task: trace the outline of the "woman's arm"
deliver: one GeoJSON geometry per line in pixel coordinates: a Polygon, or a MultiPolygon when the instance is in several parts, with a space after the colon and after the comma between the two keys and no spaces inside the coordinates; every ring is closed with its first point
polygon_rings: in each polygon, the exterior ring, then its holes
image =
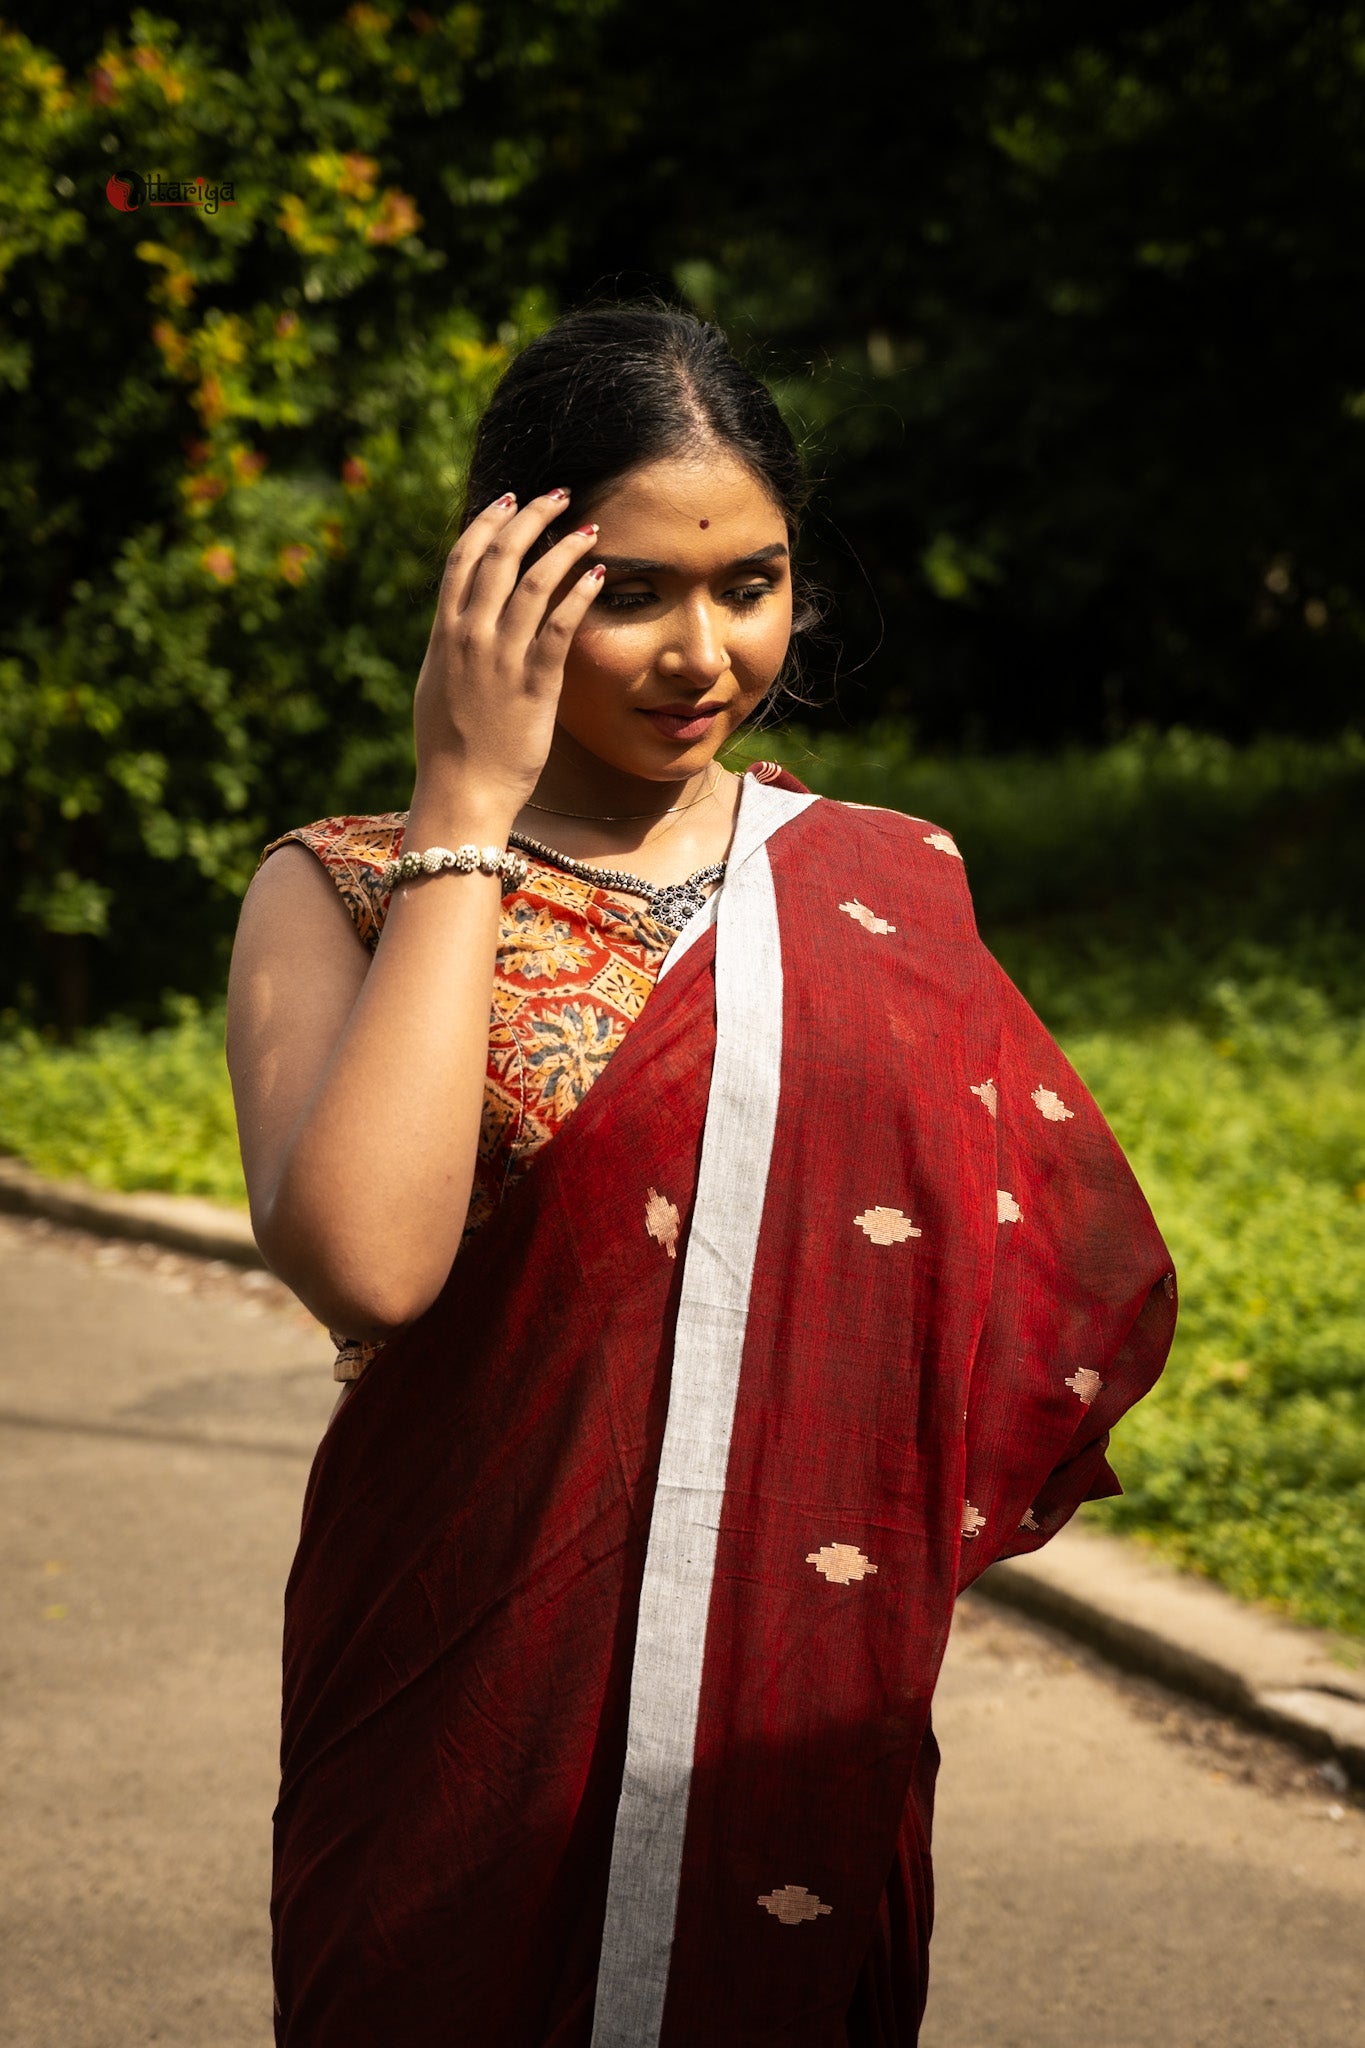
{"type": "MultiPolygon", "coordinates": [[[[497,877],[448,873],[396,887],[374,959],[369,961],[323,868],[302,848],[285,846],[260,869],[244,903],[229,983],[228,1048],[253,1225],[269,1264],[327,1325],[363,1339],[387,1335],[423,1312],[441,1290],[460,1241],[472,1186],[481,1117],[501,885],[497,877]]],[[[491,507],[464,534],[449,558],[416,702],[418,773],[405,841],[414,850],[469,843],[502,845],[548,754],[565,652],[601,581],[573,574],[593,541],[591,531],[566,537],[518,581],[521,555],[564,508],[562,494],[517,512],[508,504],[491,507]]]]}

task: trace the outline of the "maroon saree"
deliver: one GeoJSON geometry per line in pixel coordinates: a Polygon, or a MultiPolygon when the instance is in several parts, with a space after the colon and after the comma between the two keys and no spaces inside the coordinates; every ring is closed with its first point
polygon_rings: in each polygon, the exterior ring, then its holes
{"type": "Polygon", "coordinates": [[[602,1079],[458,1258],[439,1302],[377,1356],[328,1430],[314,1462],[286,1605],[283,1745],[274,1895],[277,2038],[284,2048],[902,2048],[916,2039],[926,1986],[933,1767],[929,1706],[957,1591],[996,1558],[1040,1546],[1084,1500],[1118,1490],[1104,1458],[1109,1427],[1159,1374],[1176,1312],[1169,1256],[1115,1142],[1076,1075],[977,938],[957,849],[928,823],[748,781],[714,925],[679,948],[602,1079]]]}

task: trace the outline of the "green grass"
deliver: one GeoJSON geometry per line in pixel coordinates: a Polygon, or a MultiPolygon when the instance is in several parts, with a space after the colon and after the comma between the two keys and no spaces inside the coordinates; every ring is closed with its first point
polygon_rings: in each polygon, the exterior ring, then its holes
{"type": "MultiPolygon", "coordinates": [[[[1365,958],[1359,921],[1365,900],[1365,743],[1260,742],[1246,750],[1182,733],[1047,759],[922,760],[901,727],[859,736],[761,735],[749,753],[777,755],[826,793],[905,809],[950,827],[966,854],[983,934],[1062,1042],[1106,1112],[1146,1188],[1182,1276],[1182,1323],[1166,1378],[1117,1432],[1113,1457],[1128,1493],[1095,1513],[1242,1593],[1365,1638],[1365,958]]],[[[181,1003],[156,1032],[107,1025],[66,1049],[17,1031],[0,1038],[0,1143],[47,1173],[243,1201],[221,1045],[221,1013],[181,1003]]]]}
{"type": "Polygon", "coordinates": [[[223,1053],[222,1009],[204,1011],[182,998],[169,1005],[171,1021],[147,1033],[119,1022],[90,1031],[77,1046],[59,1046],[27,1030],[13,1029],[0,1040],[0,1149],[19,1156],[40,1172],[58,1177],[80,1176],[103,1188],[192,1194],[244,1206],[246,1197],[236,1143],[232,1100],[223,1053]]]}
{"type": "Polygon", "coordinates": [[[1245,1595],[1274,1601],[1306,1620],[1365,1635],[1365,1023],[1334,1016],[1316,992],[1269,982],[1221,988],[1222,1020],[1165,1022],[1138,1032],[1063,1033],[1066,1049],[1108,1116],[1154,1208],[1181,1276],[1182,1311],[1175,1350],[1163,1381],[1116,1431],[1114,1460],[1127,1492],[1097,1519],[1152,1537],[1171,1554],[1245,1595]]]}

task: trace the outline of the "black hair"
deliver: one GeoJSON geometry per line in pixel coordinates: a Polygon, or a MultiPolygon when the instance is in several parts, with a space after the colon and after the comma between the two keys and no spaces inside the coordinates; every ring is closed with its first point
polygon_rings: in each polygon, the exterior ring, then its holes
{"type": "MultiPolygon", "coordinates": [[[[573,491],[572,514],[582,516],[602,492],[639,465],[719,445],[748,468],[784,516],[793,553],[810,487],[799,450],[766,386],[737,360],[719,327],[663,303],[600,306],[571,312],[527,345],[508,367],[480,422],[471,459],[461,528],[501,494],[511,491],[521,503],[559,485],[573,491]]],[[[819,615],[810,591],[794,576],[794,633],[808,629],[819,615]]]]}

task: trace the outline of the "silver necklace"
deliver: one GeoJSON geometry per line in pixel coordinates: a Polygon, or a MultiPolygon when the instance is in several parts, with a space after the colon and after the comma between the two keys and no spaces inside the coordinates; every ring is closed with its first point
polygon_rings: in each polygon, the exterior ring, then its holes
{"type": "Polygon", "coordinates": [[[676,932],[707,903],[704,885],[723,881],[726,863],[722,862],[705,867],[683,881],[658,887],[644,882],[638,876],[577,861],[522,833],[510,832],[508,843],[544,862],[590,884],[644,897],[648,914],[659,923],[676,932]]]}

